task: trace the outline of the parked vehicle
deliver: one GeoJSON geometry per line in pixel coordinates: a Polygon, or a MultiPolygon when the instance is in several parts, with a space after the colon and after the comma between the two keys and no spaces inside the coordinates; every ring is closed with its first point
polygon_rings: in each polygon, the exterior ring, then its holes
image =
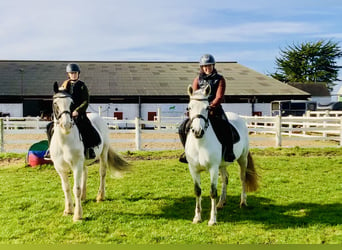
{"type": "Polygon", "coordinates": [[[318,111],[329,110],[337,111],[342,110],[342,102],[332,102],[328,104],[319,104],[317,105],[317,109],[318,111]]]}
{"type": "Polygon", "coordinates": [[[317,108],[317,102],[315,101],[301,100],[281,100],[277,101],[272,101],[271,104],[271,115],[274,116],[280,115],[281,116],[287,116],[291,115],[296,116],[301,116],[307,112],[305,111],[315,111],[317,108]]]}

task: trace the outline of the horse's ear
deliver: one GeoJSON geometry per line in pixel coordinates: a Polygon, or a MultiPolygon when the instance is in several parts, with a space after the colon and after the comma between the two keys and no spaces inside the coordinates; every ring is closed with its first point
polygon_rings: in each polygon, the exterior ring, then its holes
{"type": "Polygon", "coordinates": [[[58,83],[59,82],[55,81],[53,86],[55,94],[56,93],[60,92],[59,91],[58,83]]]}
{"type": "Polygon", "coordinates": [[[208,96],[210,94],[211,90],[211,86],[208,84],[205,88],[204,90],[205,96],[208,96]]]}
{"type": "Polygon", "coordinates": [[[191,85],[188,85],[187,91],[189,96],[192,96],[193,93],[193,89],[191,85]]]}

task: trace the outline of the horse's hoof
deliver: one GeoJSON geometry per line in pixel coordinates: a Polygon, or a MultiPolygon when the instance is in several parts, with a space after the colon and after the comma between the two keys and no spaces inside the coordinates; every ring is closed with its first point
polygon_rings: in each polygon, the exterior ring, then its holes
{"type": "Polygon", "coordinates": [[[78,216],[74,216],[73,218],[73,222],[81,222],[82,221],[82,217],[78,216]]]}
{"type": "Polygon", "coordinates": [[[97,196],[96,199],[96,200],[98,203],[104,201],[105,199],[105,198],[101,196],[97,196]]]}
{"type": "Polygon", "coordinates": [[[193,220],[192,224],[193,222],[193,224],[197,224],[202,222],[201,218],[198,218],[196,216],[193,220]]]}
{"type": "Polygon", "coordinates": [[[97,196],[96,197],[96,201],[99,202],[106,200],[105,199],[105,197],[104,192],[98,192],[97,196]]]}
{"type": "Polygon", "coordinates": [[[64,216],[72,215],[73,213],[73,211],[67,210],[66,209],[63,213],[63,217],[64,216]]]}
{"type": "Polygon", "coordinates": [[[211,220],[208,222],[208,226],[213,226],[217,224],[216,220],[211,220]]]}
{"type": "Polygon", "coordinates": [[[244,208],[248,206],[247,203],[248,202],[241,202],[240,204],[240,208],[244,208]]]}
{"type": "Polygon", "coordinates": [[[224,208],[225,202],[221,202],[221,200],[217,205],[217,209],[223,209],[224,208]]]}

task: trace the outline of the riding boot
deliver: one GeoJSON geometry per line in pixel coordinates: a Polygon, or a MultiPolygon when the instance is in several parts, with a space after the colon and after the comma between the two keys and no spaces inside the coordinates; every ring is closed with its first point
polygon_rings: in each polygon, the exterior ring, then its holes
{"type": "Polygon", "coordinates": [[[225,128],[226,126],[225,132],[226,130],[226,135],[224,136],[225,144],[224,148],[223,153],[224,160],[228,162],[232,162],[235,160],[235,156],[233,150],[233,138],[231,125],[230,125],[227,120],[225,128]]]}
{"type": "Polygon", "coordinates": [[[184,152],[180,155],[179,160],[179,162],[184,163],[188,163],[187,159],[186,158],[185,152],[184,152]]]}
{"type": "Polygon", "coordinates": [[[91,148],[97,146],[101,143],[101,139],[100,136],[96,130],[91,123],[86,114],[81,114],[83,115],[79,115],[77,119],[75,121],[81,135],[85,148],[91,148]]]}
{"type": "MultiPolygon", "coordinates": [[[[51,123],[48,123],[46,129],[47,127],[47,132],[48,146],[51,146],[50,145],[51,140],[54,130],[54,125],[53,127],[54,123],[53,122],[49,122],[51,123]]],[[[43,157],[45,161],[46,160],[51,160],[50,151],[49,152],[49,147],[48,148],[43,157]]]]}
{"type": "MultiPolygon", "coordinates": [[[[186,140],[188,129],[189,131],[188,125],[189,127],[188,123],[189,119],[187,119],[189,118],[185,119],[179,127],[179,137],[181,142],[183,146],[184,148],[185,146],[186,140]]],[[[186,157],[185,152],[183,152],[178,160],[183,163],[188,163],[186,157]]]]}

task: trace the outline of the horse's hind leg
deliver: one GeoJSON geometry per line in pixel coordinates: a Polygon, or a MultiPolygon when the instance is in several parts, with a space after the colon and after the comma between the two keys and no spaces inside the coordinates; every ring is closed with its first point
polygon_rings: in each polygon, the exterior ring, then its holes
{"type": "Polygon", "coordinates": [[[247,161],[247,156],[245,157],[240,157],[238,160],[238,162],[240,166],[240,174],[241,188],[241,192],[240,207],[245,207],[247,206],[247,202],[246,185],[246,179],[247,161]]]}
{"type": "Polygon", "coordinates": [[[227,171],[225,166],[221,166],[219,170],[220,170],[222,186],[222,189],[219,201],[217,205],[218,210],[219,209],[222,209],[226,203],[227,189],[229,175],[227,171]]]}
{"type": "Polygon", "coordinates": [[[84,166],[82,175],[81,192],[81,200],[84,201],[86,200],[86,196],[87,184],[88,170],[86,166],[84,166]]]}
{"type": "Polygon", "coordinates": [[[103,201],[105,198],[105,187],[106,179],[105,181],[106,175],[108,160],[107,154],[102,154],[100,158],[100,171],[99,169],[100,175],[100,184],[97,196],[96,198],[97,202],[103,201]]]}

